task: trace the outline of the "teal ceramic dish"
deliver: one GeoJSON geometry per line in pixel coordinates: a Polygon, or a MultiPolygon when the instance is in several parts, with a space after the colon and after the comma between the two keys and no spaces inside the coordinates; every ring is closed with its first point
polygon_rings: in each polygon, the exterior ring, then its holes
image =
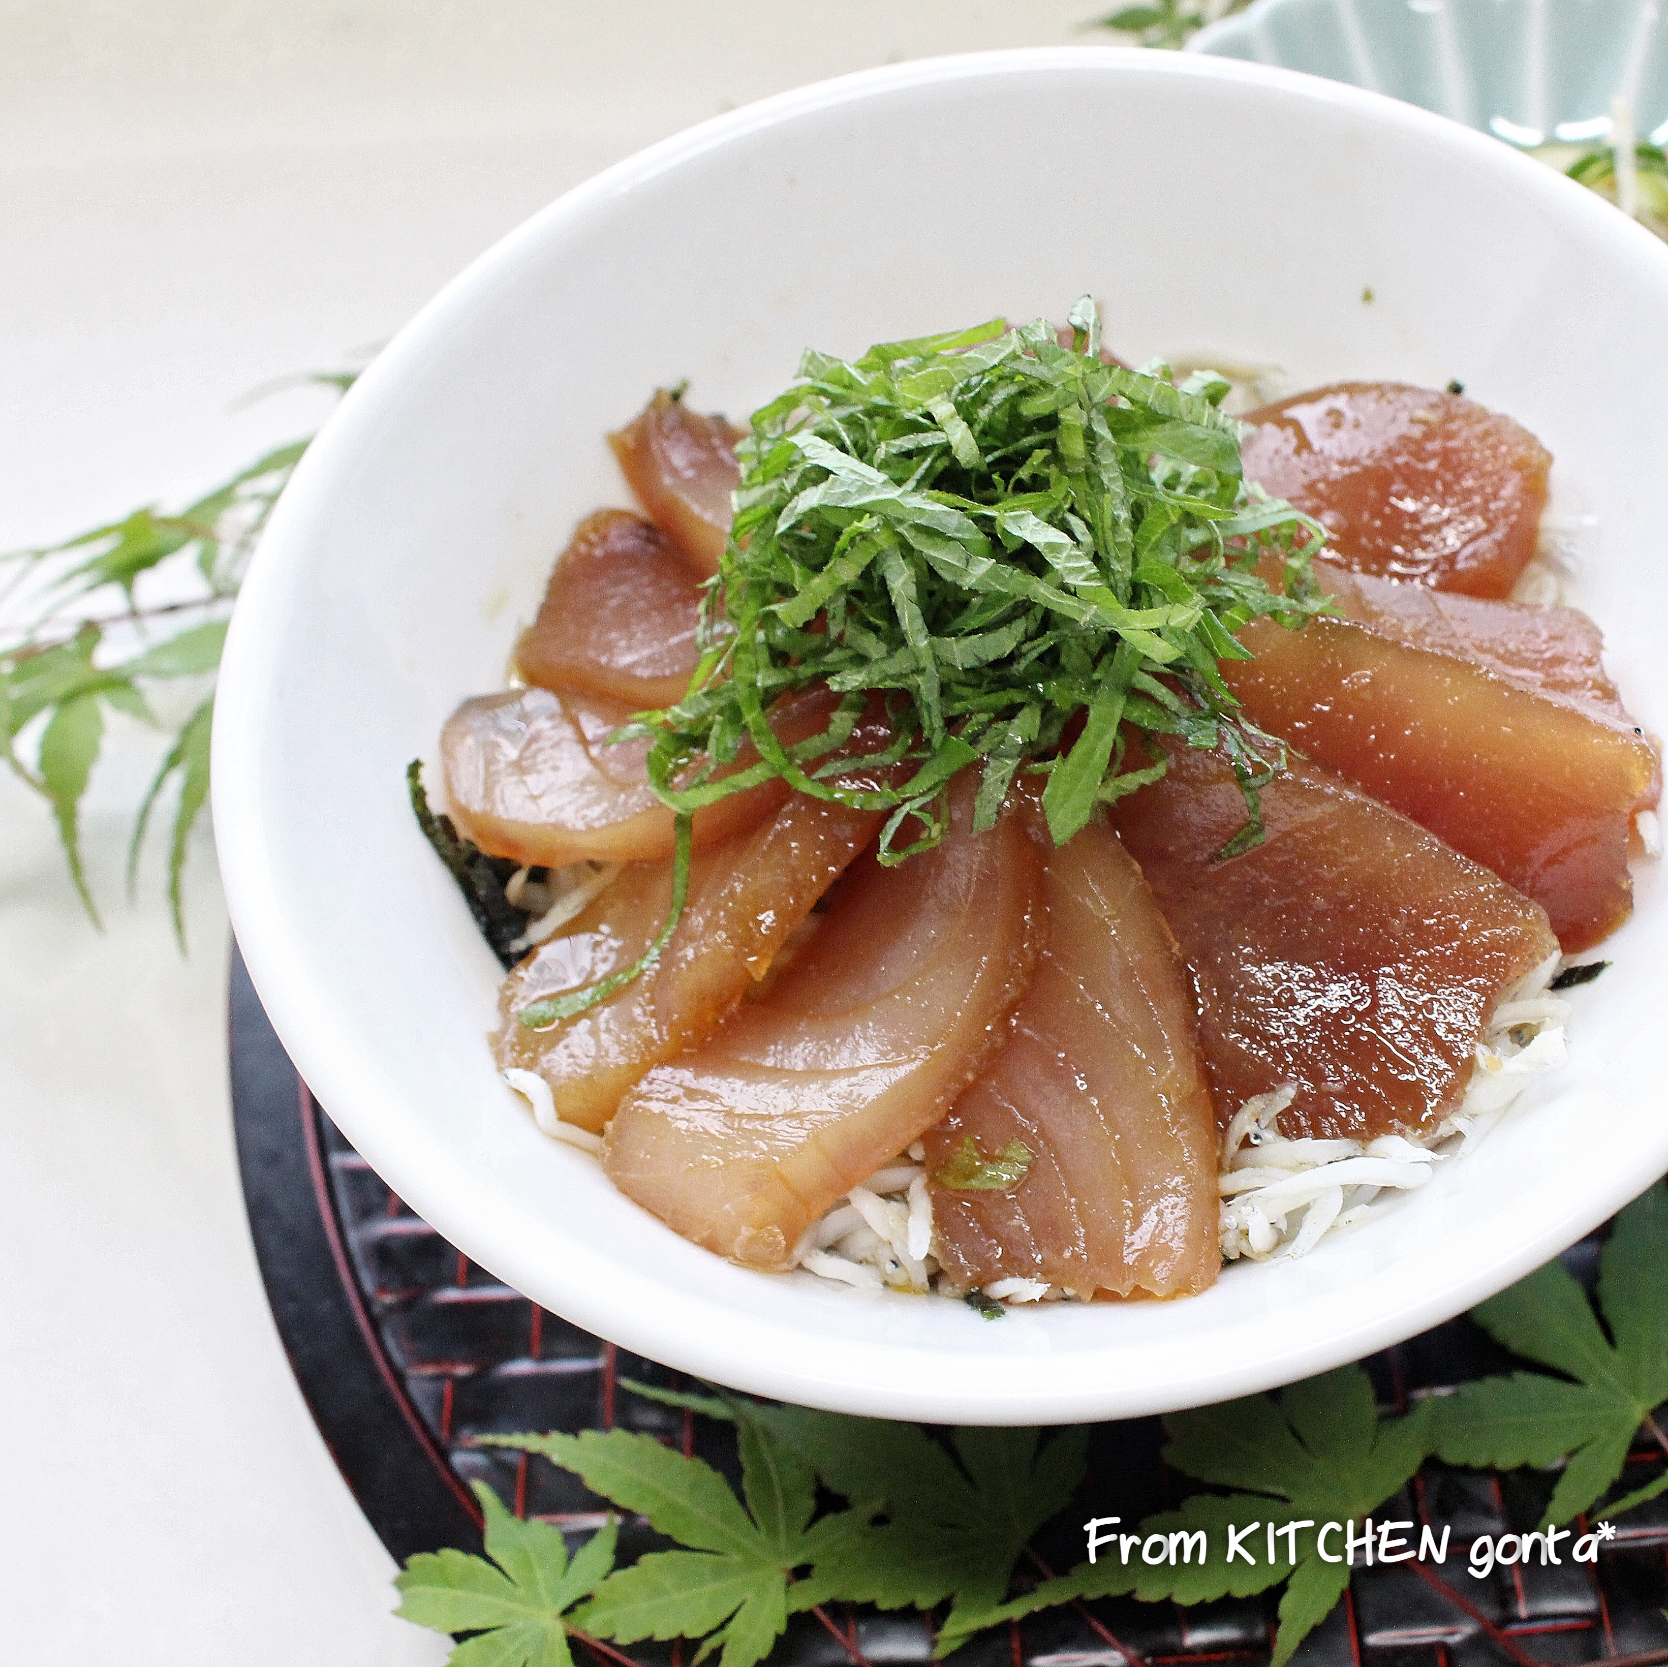
{"type": "Polygon", "coordinates": [[[1210,25],[1191,40],[1187,50],[1290,68],[1391,95],[1525,147],[1551,142],[1590,143],[1610,136],[1612,99],[1620,94],[1630,101],[1636,135],[1659,145],[1668,139],[1668,19],[1660,16],[1657,0],[1259,0],[1246,11],[1210,25]]]}

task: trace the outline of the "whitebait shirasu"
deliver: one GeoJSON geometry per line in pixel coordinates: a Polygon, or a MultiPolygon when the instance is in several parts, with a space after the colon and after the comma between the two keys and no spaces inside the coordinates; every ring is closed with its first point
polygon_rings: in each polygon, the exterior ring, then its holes
{"type": "Polygon", "coordinates": [[[505,899],[514,907],[541,910],[509,947],[520,953],[543,943],[576,917],[622,872],[622,865],[581,862],[551,871],[545,882],[530,882],[528,868],[519,869],[505,885],[505,899]]]}
{"type": "MultiPolygon", "coordinates": [[[[922,1143],[918,1141],[808,1228],[795,1252],[796,1267],[844,1286],[873,1291],[883,1290],[961,1298],[967,1293],[941,1269],[922,1143]]],[[[1011,1304],[1085,1299],[1073,1292],[1034,1278],[1009,1277],[983,1287],[984,1297],[1011,1304]]]]}
{"type": "Polygon", "coordinates": [[[601,1155],[605,1143],[601,1136],[560,1120],[555,1108],[553,1093],[548,1083],[534,1072],[512,1067],[501,1072],[506,1084],[525,1099],[531,1107],[536,1125],[547,1136],[568,1143],[593,1156],[601,1155]]]}
{"type": "Polygon", "coordinates": [[[1221,1249],[1225,1260],[1290,1258],[1304,1255],[1323,1239],[1361,1225],[1373,1201],[1386,1191],[1411,1191],[1428,1183],[1438,1163],[1468,1153],[1492,1129],[1531,1080],[1565,1062],[1569,1004],[1547,991],[1561,958],[1553,954],[1501,1002],[1476,1049],[1476,1070],[1458,1111],[1422,1139],[1390,1134],[1368,1142],[1345,1139],[1286,1138],[1275,1124],[1296,1092],[1290,1085],[1247,1101],[1235,1116],[1225,1136],[1219,1186],[1222,1194],[1221,1249]]]}
{"type": "MultiPolygon", "coordinates": [[[[1459,1110],[1423,1140],[1392,1134],[1368,1142],[1284,1137],[1275,1124],[1296,1094],[1291,1085],[1251,1099],[1236,1114],[1224,1139],[1221,1173],[1221,1250],[1226,1261],[1303,1256],[1323,1239],[1362,1224],[1376,1198],[1426,1185],[1438,1163],[1466,1154],[1485,1137],[1531,1080],[1564,1063],[1568,1003],[1547,991],[1561,959],[1555,954],[1521,982],[1498,1007],[1476,1051],[1476,1071],[1459,1110]]],[[[922,1142],[917,1141],[812,1223],[796,1247],[793,1266],[832,1284],[858,1290],[963,1296],[942,1271],[922,1142]]],[[[540,1131],[596,1156],[604,1149],[602,1137],[559,1120],[549,1085],[532,1071],[505,1070],[504,1081],[529,1102],[540,1131]]],[[[1089,1300],[1084,1293],[1015,1276],[985,1286],[983,1296],[1010,1304],[1089,1300]]]]}
{"type": "Polygon", "coordinates": [[[1660,823],[1658,815],[1654,811],[1640,810],[1633,815],[1633,828],[1639,839],[1643,855],[1650,858],[1660,857],[1663,849],[1660,823]]]}
{"type": "Polygon", "coordinates": [[[794,1265],[824,1279],[860,1289],[889,1289],[925,1295],[932,1288],[940,1267],[935,1251],[933,1215],[924,1166],[925,1149],[919,1141],[849,1194],[808,1228],[795,1250],[794,1265]]]}

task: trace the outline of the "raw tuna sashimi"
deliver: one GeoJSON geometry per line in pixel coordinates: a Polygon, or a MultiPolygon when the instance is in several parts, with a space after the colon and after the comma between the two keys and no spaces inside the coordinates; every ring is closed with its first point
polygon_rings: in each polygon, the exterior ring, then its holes
{"type": "Polygon", "coordinates": [[[1047,944],[1003,1049],[926,1139],[928,1168],[937,1174],[972,1138],[980,1155],[995,1155],[1017,1139],[1033,1156],[1021,1183],[1008,1191],[931,1188],[944,1265],[957,1284],[986,1286],[1011,1276],[1040,1280],[1086,1295],[1097,1290],[1169,1296],[1196,1293],[1213,1283],[1220,1265],[1217,1128],[1199,1054],[1193,995],[1173,937],[1138,867],[1109,827],[1096,823],[1084,828],[1064,848],[1043,847],[1047,944]]]}
{"type": "Polygon", "coordinates": [[[624,1191],[685,1237],[736,1261],[764,1269],[788,1266],[803,1232],[832,1205],[935,1123],[1003,1039],[1006,1019],[1025,991],[1040,944],[1038,850],[1011,816],[983,835],[971,833],[971,782],[962,781],[954,794],[952,825],[938,848],[887,869],[868,854],[847,875],[810,942],[757,1003],[743,1006],[704,1048],[649,1071],[622,1103],[608,1130],[604,1167],[624,1191]]]}
{"type": "Polygon", "coordinates": [[[1500,999],[1559,949],[1542,908],[1411,821],[1322,770],[1298,761],[1261,791],[1267,839],[1246,854],[1219,862],[1215,856],[1246,822],[1246,808],[1230,769],[1219,756],[1175,747],[1167,776],[1117,806],[1115,824],[1152,887],[1192,973],[1199,998],[1200,1038],[1219,1119],[1226,1121],[1249,1098],[1294,1083],[1297,1097],[1279,1121],[1286,1134],[1367,1139],[1392,1131],[1431,1131],[1458,1108],[1474,1068],[1474,1048],[1500,999]]]}
{"type": "Polygon", "coordinates": [[[1621,710],[1593,650],[1597,646],[1565,609],[1541,623],[1538,610],[1478,601],[1419,620],[1392,584],[1331,581],[1351,619],[1318,618],[1296,633],[1260,620],[1240,634],[1253,660],[1223,663],[1224,677],[1252,720],[1431,831],[1544,906],[1566,951],[1586,949],[1613,931],[1631,911],[1631,882],[1627,865],[1634,812],[1656,801],[1659,764],[1652,744],[1621,710]],[[1500,627],[1486,650],[1485,610],[1495,610],[1500,627]],[[1416,645],[1427,622],[1433,647],[1416,645]]]}
{"type": "Polygon", "coordinates": [[[1348,568],[1483,597],[1505,598],[1535,552],[1552,457],[1526,429],[1462,396],[1391,383],[1344,383],[1307,392],[1252,412],[1242,450],[1245,477],[1316,517],[1332,535],[1328,553],[1348,568]]]}
{"type": "Polygon", "coordinates": [[[697,662],[696,629],[701,587],[690,566],[652,523],[626,511],[604,510],[585,519],[556,563],[536,618],[517,643],[516,668],[528,684],[621,702],[635,711],[673,705],[685,692],[697,662]]]}
{"type": "Polygon", "coordinates": [[[732,520],[731,495],[740,476],[734,448],[742,435],[722,417],[702,415],[689,409],[680,398],[662,390],[630,424],[608,438],[626,477],[648,515],[703,578],[716,574],[732,520]]]}

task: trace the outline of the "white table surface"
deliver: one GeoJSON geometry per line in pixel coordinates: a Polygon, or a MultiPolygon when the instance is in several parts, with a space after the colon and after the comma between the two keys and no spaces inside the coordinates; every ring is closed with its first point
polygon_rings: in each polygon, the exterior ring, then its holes
{"type": "MultiPolygon", "coordinates": [[[[273,443],[311,429],[326,403],[308,391],[232,409],[250,389],[384,340],[462,263],[561,190],[648,141],[751,98],[848,69],[951,50],[1082,41],[1093,0],[85,0],[0,0],[0,550],[56,539],[151,500],[174,506],[273,443]]],[[[85,814],[89,868],[106,920],[95,933],[72,893],[42,804],[0,774],[0,1426],[6,1435],[0,1538],[0,1658],[23,1663],[318,1666],[440,1662],[444,1641],[390,1618],[392,1568],[334,1469],[290,1377],[261,1293],[236,1177],[224,1064],[225,919],[205,830],[189,866],[190,959],[175,952],[153,854],[133,907],[119,886],[131,809],[160,752],[156,735],[115,724],[85,814]]]]}

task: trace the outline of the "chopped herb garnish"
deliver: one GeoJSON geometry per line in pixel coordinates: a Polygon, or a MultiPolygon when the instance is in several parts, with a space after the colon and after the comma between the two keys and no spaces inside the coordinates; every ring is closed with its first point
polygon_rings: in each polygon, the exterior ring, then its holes
{"type": "MultiPolygon", "coordinates": [[[[1041,803],[1055,844],[1064,844],[1105,805],[1163,775],[1168,756],[1125,751],[1144,734],[1168,735],[1228,757],[1246,799],[1248,823],[1222,854],[1231,857],[1262,840],[1258,790],[1285,764],[1285,746],[1246,721],[1219,674],[1219,660],[1250,658],[1234,634],[1261,615],[1296,629],[1327,605],[1310,580],[1309,560],[1326,540],[1321,525],[1243,479],[1237,423],[1217,409],[1230,384],[1208,371],[1175,383],[1162,363],[1135,371],[1101,360],[1099,311],[1086,296],[1070,312],[1071,346],[1044,320],[1011,330],[1000,319],[950,334],[878,345],[852,363],[809,351],[794,387],[754,414],[743,442],[731,538],[701,611],[701,661],[680,703],[639,717],[629,732],[652,737],[647,775],[659,798],[683,816],[774,777],[807,794],[886,814],[877,854],[888,865],[936,845],[948,823],[943,797],[952,775],[981,763],[974,830],[989,829],[1017,772],[1047,775],[1041,803]],[[768,721],[781,697],[824,685],[843,698],[822,734],[784,745],[768,721]],[[891,767],[891,778],[853,786],[841,750],[872,701],[884,707],[893,744],[866,765],[891,767]],[[758,760],[721,776],[750,739],[758,760]],[[1282,589],[1264,582],[1271,557],[1282,589]]],[[[521,1016],[533,1028],[566,1016],[544,1003],[521,1016]]]]}
{"type": "Polygon", "coordinates": [[[1005,1317],[1005,1310],[1003,1304],[987,1295],[980,1289],[976,1287],[966,1292],[963,1298],[964,1302],[985,1320],[998,1320],[1005,1317]]]}
{"type": "Polygon", "coordinates": [[[1561,991],[1585,985],[1595,980],[1611,963],[1603,960],[1564,968],[1552,980],[1549,987],[1551,991],[1561,991]]]}
{"type": "Polygon", "coordinates": [[[1162,364],[1135,371],[1101,361],[1098,311],[1086,297],[1072,309],[1073,346],[1062,346],[1046,320],[1010,331],[999,320],[947,335],[879,345],[851,364],[811,351],[793,388],[755,414],[743,443],[733,533],[703,613],[703,659],[683,701],[640,722],[654,740],[648,775],[664,802],[688,812],[776,775],[800,791],[891,814],[881,834],[880,860],[891,863],[938,842],[946,820],[935,804],[958,769],[984,762],[975,827],[991,827],[1016,771],[1047,773],[1043,805],[1055,843],[1065,843],[1104,804],[1151,779],[1162,764],[1124,771],[1126,730],[1160,733],[1226,752],[1245,791],[1253,840],[1260,835],[1256,788],[1284,763],[1283,748],[1242,718],[1218,671],[1219,660],[1249,658],[1233,633],[1263,614],[1296,628],[1325,605],[1309,580],[1309,558],[1325,539],[1319,524],[1243,480],[1237,423],[1217,410],[1229,384],[1205,371],[1174,387],[1162,364]],[[904,781],[858,789],[838,782],[837,751],[873,696],[885,704],[904,781]],[[769,707],[782,695],[824,684],[845,698],[823,735],[786,747],[768,724],[769,707]],[[749,736],[760,754],[755,766],[717,779],[749,736]],[[1272,552],[1280,561],[1284,592],[1265,584],[1257,563],[1272,552]]]}
{"type": "Polygon", "coordinates": [[[576,1016],[601,1002],[655,967],[669,942],[683,911],[687,890],[691,851],[692,819],[690,813],[679,813],[675,820],[674,874],[668,921],[637,962],[588,987],[533,1003],[522,1009],[517,1017],[523,1028],[540,1029],[576,1016]]]}
{"type": "Polygon", "coordinates": [[[411,805],[424,836],[457,883],[483,936],[506,970],[514,966],[525,951],[514,947],[530,920],[530,913],[509,903],[504,887],[520,866],[512,859],[487,856],[473,842],[461,837],[449,817],[435,814],[430,808],[422,781],[420,760],[413,760],[407,768],[407,784],[411,805]]]}
{"type": "Polygon", "coordinates": [[[1027,1173],[1033,1158],[1031,1150],[1017,1139],[1008,1142],[994,1158],[984,1158],[975,1137],[970,1133],[963,1135],[962,1144],[933,1175],[933,1180],[946,1188],[957,1190],[1006,1190],[1017,1186],[1027,1173]]]}

